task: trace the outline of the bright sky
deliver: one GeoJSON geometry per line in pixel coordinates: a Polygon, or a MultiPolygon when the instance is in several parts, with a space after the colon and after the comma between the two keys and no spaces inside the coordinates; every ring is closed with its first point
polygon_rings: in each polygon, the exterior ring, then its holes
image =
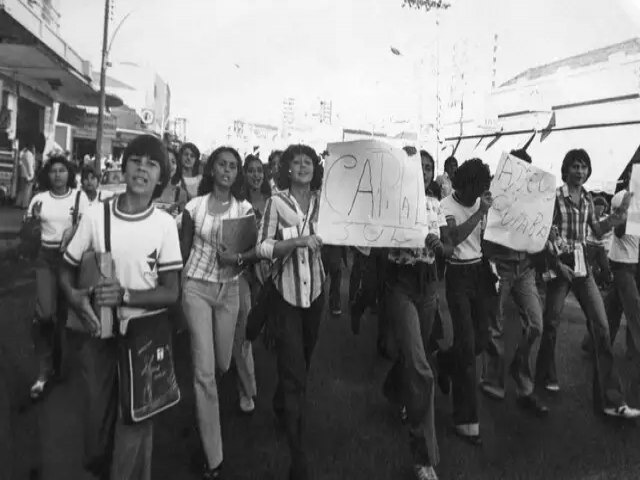
{"type": "MultiPolygon", "coordinates": [[[[152,66],[170,85],[172,93],[172,115],[188,118],[188,137],[206,148],[214,141],[222,142],[227,126],[234,118],[280,125],[283,98],[290,95],[305,103],[322,97],[333,101],[334,120],[347,127],[359,128],[388,117],[411,119],[416,113],[418,70],[414,67],[421,58],[428,66],[422,82],[432,85],[436,41],[435,14],[401,8],[402,0],[149,0],[115,0],[115,13],[111,31],[127,13],[132,12],[117,34],[111,53],[112,61],[132,61],[152,66]],[[403,53],[399,58],[389,51],[392,45],[403,53]]],[[[453,6],[440,16],[441,87],[448,88],[453,43],[469,45],[464,63],[468,77],[484,83],[481,72],[490,71],[493,34],[499,34],[498,84],[527,68],[638,36],[640,31],[640,0],[450,0],[453,6]]],[[[61,2],[61,35],[82,55],[99,68],[104,3],[98,0],[65,0],[61,2]]],[[[428,118],[434,114],[426,99],[424,115],[428,118]]]]}

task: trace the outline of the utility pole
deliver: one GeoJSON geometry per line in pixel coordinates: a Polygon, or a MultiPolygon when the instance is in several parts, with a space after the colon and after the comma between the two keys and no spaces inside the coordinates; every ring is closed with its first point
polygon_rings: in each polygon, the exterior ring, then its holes
{"type": "Polygon", "coordinates": [[[100,90],[99,108],[96,138],[96,164],[94,168],[98,169],[101,167],[103,135],[104,127],[104,118],[106,105],[106,77],[108,46],[108,33],[110,14],[110,0],[105,0],[103,39],[101,59],[100,90]]]}

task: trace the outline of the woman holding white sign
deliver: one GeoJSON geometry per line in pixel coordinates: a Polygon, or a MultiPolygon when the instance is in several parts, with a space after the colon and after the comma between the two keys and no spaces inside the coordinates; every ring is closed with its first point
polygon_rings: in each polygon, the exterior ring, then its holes
{"type": "Polygon", "coordinates": [[[323,287],[325,276],[321,255],[322,240],[316,235],[319,206],[319,190],[322,180],[319,158],[313,149],[305,145],[291,145],[283,153],[277,178],[279,191],[268,200],[258,237],[257,253],[260,257],[274,261],[271,277],[273,292],[271,303],[274,308],[274,316],[271,320],[275,337],[278,371],[278,383],[273,402],[275,412],[286,432],[292,459],[289,480],[305,480],[309,477],[306,455],[302,444],[307,374],[316,342],[324,305],[323,287]]]}
{"type": "Polygon", "coordinates": [[[226,372],[230,365],[241,296],[239,278],[245,261],[254,255],[251,251],[235,254],[229,253],[230,245],[222,246],[222,224],[224,219],[231,219],[253,214],[251,205],[242,199],[243,188],[242,161],[237,151],[230,147],[220,147],[211,154],[206,163],[203,178],[198,191],[199,196],[190,201],[185,207],[183,225],[186,233],[183,237],[183,253],[189,252],[185,267],[182,303],[191,340],[191,350],[194,373],[194,385],[199,432],[206,459],[203,479],[220,479],[223,456],[216,372],[226,372]]]}

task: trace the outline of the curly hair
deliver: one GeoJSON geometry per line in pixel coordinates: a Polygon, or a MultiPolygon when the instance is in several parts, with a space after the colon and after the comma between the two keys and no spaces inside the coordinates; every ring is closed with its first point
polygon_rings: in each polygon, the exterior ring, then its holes
{"type": "Polygon", "coordinates": [[[262,183],[260,187],[260,193],[269,198],[272,194],[270,183],[268,178],[263,164],[259,157],[251,154],[246,156],[243,167],[244,183],[244,192],[245,198],[249,199],[249,192],[250,188],[247,181],[247,172],[249,165],[253,162],[258,162],[263,168],[263,179],[262,183]]]}
{"type": "Polygon", "coordinates": [[[491,181],[491,175],[489,167],[478,158],[475,158],[464,161],[458,168],[455,176],[452,181],[452,186],[455,191],[465,191],[470,188],[479,194],[488,189],[491,181]]]}
{"type": "Polygon", "coordinates": [[[202,173],[201,168],[202,166],[200,160],[201,154],[199,150],[196,145],[190,142],[187,142],[182,144],[178,152],[176,159],[180,169],[181,179],[182,177],[182,156],[185,150],[189,149],[193,153],[195,157],[195,161],[193,167],[192,172],[194,176],[202,173]]]}
{"type": "Polygon", "coordinates": [[[237,166],[237,175],[235,180],[230,189],[232,195],[238,200],[244,199],[244,178],[241,158],[238,152],[233,147],[223,146],[214,150],[208,158],[203,169],[203,176],[198,187],[198,196],[206,195],[212,192],[215,184],[215,180],[213,172],[214,165],[219,156],[223,153],[229,153],[235,158],[237,166]]]}
{"type": "Polygon", "coordinates": [[[158,198],[162,193],[166,187],[169,181],[169,171],[167,150],[161,140],[152,135],[146,134],[138,136],[128,144],[124,151],[121,169],[124,174],[128,160],[132,156],[146,156],[158,162],[160,167],[160,183],[155,186],[152,196],[153,199],[158,198]]]}
{"type": "Polygon", "coordinates": [[[320,161],[318,156],[314,149],[307,145],[298,144],[296,145],[291,145],[284,151],[280,160],[280,167],[278,172],[278,176],[276,180],[277,185],[280,190],[285,190],[290,188],[290,164],[297,155],[306,155],[312,160],[314,172],[310,185],[311,191],[320,190],[322,183],[322,175],[323,171],[320,167],[320,161]]]}
{"type": "Polygon", "coordinates": [[[49,176],[53,165],[58,163],[63,165],[66,169],[68,173],[67,184],[67,188],[73,189],[77,187],[75,168],[72,162],[70,162],[63,154],[56,154],[50,156],[47,161],[43,166],[39,178],[39,183],[41,187],[41,190],[51,190],[53,186],[52,185],[49,176]]]}
{"type": "Polygon", "coordinates": [[[585,182],[591,176],[592,172],[592,167],[590,157],[584,149],[573,149],[568,151],[563,160],[561,168],[561,177],[563,182],[566,182],[569,170],[573,164],[577,161],[582,163],[588,168],[588,173],[585,182]]]}

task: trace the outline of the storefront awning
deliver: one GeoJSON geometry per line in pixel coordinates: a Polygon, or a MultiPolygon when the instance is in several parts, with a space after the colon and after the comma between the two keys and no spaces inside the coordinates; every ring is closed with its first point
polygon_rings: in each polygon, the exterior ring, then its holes
{"type": "MultiPolygon", "coordinates": [[[[99,102],[99,93],[91,82],[91,66],[66,44],[48,24],[24,3],[19,0],[0,0],[0,73],[16,81],[27,85],[60,102],[76,105],[97,106],[99,102]]],[[[107,98],[107,106],[122,106],[122,100],[110,94],[107,98]]]]}

